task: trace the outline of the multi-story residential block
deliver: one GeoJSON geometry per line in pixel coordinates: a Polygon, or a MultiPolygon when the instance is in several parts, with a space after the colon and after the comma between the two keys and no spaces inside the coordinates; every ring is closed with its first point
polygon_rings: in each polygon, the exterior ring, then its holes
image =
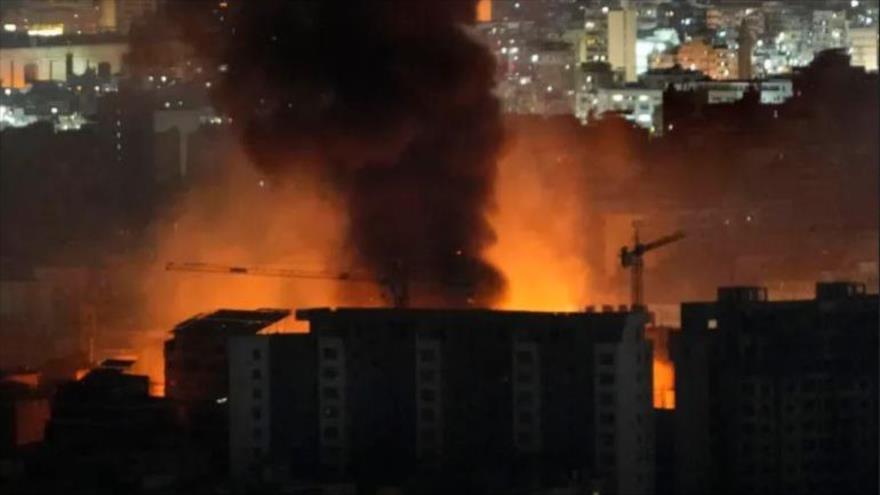
{"type": "Polygon", "coordinates": [[[298,311],[298,318],[309,321],[310,333],[242,336],[233,339],[229,349],[231,468],[238,478],[257,475],[269,468],[301,476],[332,480],[352,477],[388,486],[400,483],[420,473],[450,473],[476,480],[493,473],[492,490],[504,490],[534,475],[549,486],[575,486],[604,493],[652,493],[654,484],[651,347],[644,337],[645,316],[640,313],[540,313],[479,310],[317,309],[298,311]]]}
{"type": "Polygon", "coordinates": [[[675,493],[767,493],[877,493],[878,383],[878,295],[866,295],[864,285],[848,283],[819,283],[813,300],[769,302],[766,289],[755,287],[719,288],[718,301],[682,304],[682,330],[672,337],[672,355],[676,369],[675,493]]]}

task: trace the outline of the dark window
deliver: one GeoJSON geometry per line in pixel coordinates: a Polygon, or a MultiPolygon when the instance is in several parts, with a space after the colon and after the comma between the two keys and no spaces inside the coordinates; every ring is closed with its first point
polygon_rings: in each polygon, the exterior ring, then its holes
{"type": "Polygon", "coordinates": [[[533,353],[529,351],[518,351],[516,354],[516,358],[519,364],[531,364],[533,361],[533,353]]]}
{"type": "Polygon", "coordinates": [[[262,438],[262,429],[257,427],[253,429],[253,436],[255,439],[259,439],[262,438]]]}
{"type": "Polygon", "coordinates": [[[613,374],[605,373],[601,373],[599,376],[599,384],[604,385],[610,385],[614,384],[615,380],[613,374]]]}
{"type": "Polygon", "coordinates": [[[339,390],[334,387],[324,387],[322,391],[323,397],[329,399],[335,399],[339,398],[339,390]]]}
{"type": "Polygon", "coordinates": [[[254,388],[253,391],[253,398],[258,399],[262,397],[262,390],[259,388],[254,388]]]}
{"type": "Polygon", "coordinates": [[[614,363],[614,355],[610,353],[603,353],[599,355],[599,364],[604,365],[613,365],[614,363]]]}
{"type": "Polygon", "coordinates": [[[256,457],[260,457],[262,454],[262,449],[259,447],[255,447],[253,450],[253,455],[256,457]]]}
{"type": "Polygon", "coordinates": [[[610,393],[601,393],[599,396],[599,403],[602,405],[612,405],[613,403],[613,395],[610,393]]]}
{"type": "Polygon", "coordinates": [[[261,350],[259,349],[254,349],[252,353],[253,359],[256,360],[260,360],[261,358],[261,350]]]}
{"type": "Polygon", "coordinates": [[[420,380],[428,382],[434,381],[436,375],[434,370],[421,370],[419,373],[420,380]]]}
{"type": "Polygon", "coordinates": [[[324,348],[322,352],[323,352],[323,358],[326,360],[334,360],[338,358],[338,353],[337,349],[331,348],[324,348]]]}
{"type": "Polygon", "coordinates": [[[428,402],[432,402],[435,400],[436,396],[435,391],[427,389],[424,389],[420,391],[420,398],[424,401],[428,402]]]}
{"type": "Polygon", "coordinates": [[[254,379],[258,379],[262,378],[262,375],[261,370],[257,369],[253,369],[252,372],[252,378],[254,379]]]}
{"type": "Polygon", "coordinates": [[[339,376],[339,372],[337,368],[333,367],[325,367],[323,370],[322,375],[324,378],[331,379],[337,378],[339,376]]]}
{"type": "Polygon", "coordinates": [[[425,421],[431,421],[435,420],[436,415],[434,410],[430,408],[422,408],[421,411],[421,419],[425,421]]]}
{"type": "Polygon", "coordinates": [[[436,355],[433,349],[423,349],[419,351],[419,357],[421,361],[428,362],[434,362],[436,355]]]}
{"type": "Polygon", "coordinates": [[[613,424],[614,424],[615,420],[615,418],[613,414],[605,413],[599,415],[599,420],[600,424],[608,425],[613,424]]]}
{"type": "Polygon", "coordinates": [[[612,446],[614,439],[613,435],[609,434],[602,434],[601,437],[602,445],[605,446],[612,446]]]}
{"type": "Polygon", "coordinates": [[[423,444],[430,445],[436,445],[436,430],[432,428],[428,428],[420,430],[420,437],[423,444]]]}
{"type": "Polygon", "coordinates": [[[527,383],[531,382],[533,377],[531,374],[527,373],[518,373],[517,376],[517,382],[520,383],[527,383]]]}
{"type": "Polygon", "coordinates": [[[519,393],[517,402],[521,405],[529,405],[533,403],[534,397],[532,392],[528,391],[523,391],[519,393]]]}
{"type": "Polygon", "coordinates": [[[325,407],[323,411],[324,417],[330,418],[334,418],[338,417],[339,413],[339,409],[336,407],[325,407]]]}
{"type": "Polygon", "coordinates": [[[261,419],[261,409],[258,407],[253,407],[252,410],[252,417],[255,419],[261,419]]]}
{"type": "Polygon", "coordinates": [[[330,439],[335,439],[339,437],[339,429],[334,426],[324,427],[323,433],[324,437],[330,439]]]}
{"type": "Polygon", "coordinates": [[[530,443],[532,440],[532,436],[530,432],[524,431],[518,433],[517,438],[519,443],[530,443]]]}
{"type": "Polygon", "coordinates": [[[531,412],[524,411],[519,413],[518,418],[519,422],[523,424],[530,425],[533,423],[534,418],[531,412]]]}

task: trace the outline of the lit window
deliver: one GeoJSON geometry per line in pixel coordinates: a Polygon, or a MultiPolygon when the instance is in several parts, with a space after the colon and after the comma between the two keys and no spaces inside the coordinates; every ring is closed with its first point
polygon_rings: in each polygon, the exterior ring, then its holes
{"type": "Polygon", "coordinates": [[[712,318],[714,319],[709,319],[707,322],[707,328],[713,330],[718,328],[718,323],[717,319],[712,318]]]}

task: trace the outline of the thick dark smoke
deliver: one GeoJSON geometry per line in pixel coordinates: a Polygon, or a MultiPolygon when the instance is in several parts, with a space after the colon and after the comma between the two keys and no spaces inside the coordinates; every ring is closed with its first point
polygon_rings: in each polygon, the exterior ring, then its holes
{"type": "Polygon", "coordinates": [[[431,284],[430,291],[413,288],[417,301],[453,306],[490,304],[500,296],[505,284],[500,273],[483,259],[482,253],[495,239],[485,213],[492,204],[497,155],[503,137],[498,103],[492,95],[494,62],[490,54],[468,35],[462,25],[474,19],[474,1],[445,0],[427,1],[301,1],[271,1],[244,2],[234,18],[235,33],[222,59],[229,66],[216,94],[217,105],[241,130],[247,150],[261,169],[278,180],[304,169],[316,171],[344,196],[349,209],[349,233],[354,257],[381,278],[402,269],[414,280],[431,284]]]}

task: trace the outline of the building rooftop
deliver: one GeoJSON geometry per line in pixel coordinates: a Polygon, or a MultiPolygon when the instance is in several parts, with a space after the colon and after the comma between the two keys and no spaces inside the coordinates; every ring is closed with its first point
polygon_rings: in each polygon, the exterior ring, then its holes
{"type": "Polygon", "coordinates": [[[255,334],[289,316],[291,311],[284,309],[261,308],[254,310],[221,309],[209,314],[200,314],[178,324],[173,330],[174,335],[183,332],[221,332],[229,334],[255,334]]]}
{"type": "Polygon", "coordinates": [[[312,322],[356,320],[362,322],[412,323],[416,326],[440,326],[452,328],[472,329],[476,327],[495,328],[513,328],[520,329],[531,328],[576,327],[589,324],[609,324],[616,328],[622,326],[631,313],[620,308],[608,308],[601,312],[550,312],[497,310],[481,308],[477,309],[375,308],[321,308],[305,309],[296,311],[296,319],[312,322]]]}

